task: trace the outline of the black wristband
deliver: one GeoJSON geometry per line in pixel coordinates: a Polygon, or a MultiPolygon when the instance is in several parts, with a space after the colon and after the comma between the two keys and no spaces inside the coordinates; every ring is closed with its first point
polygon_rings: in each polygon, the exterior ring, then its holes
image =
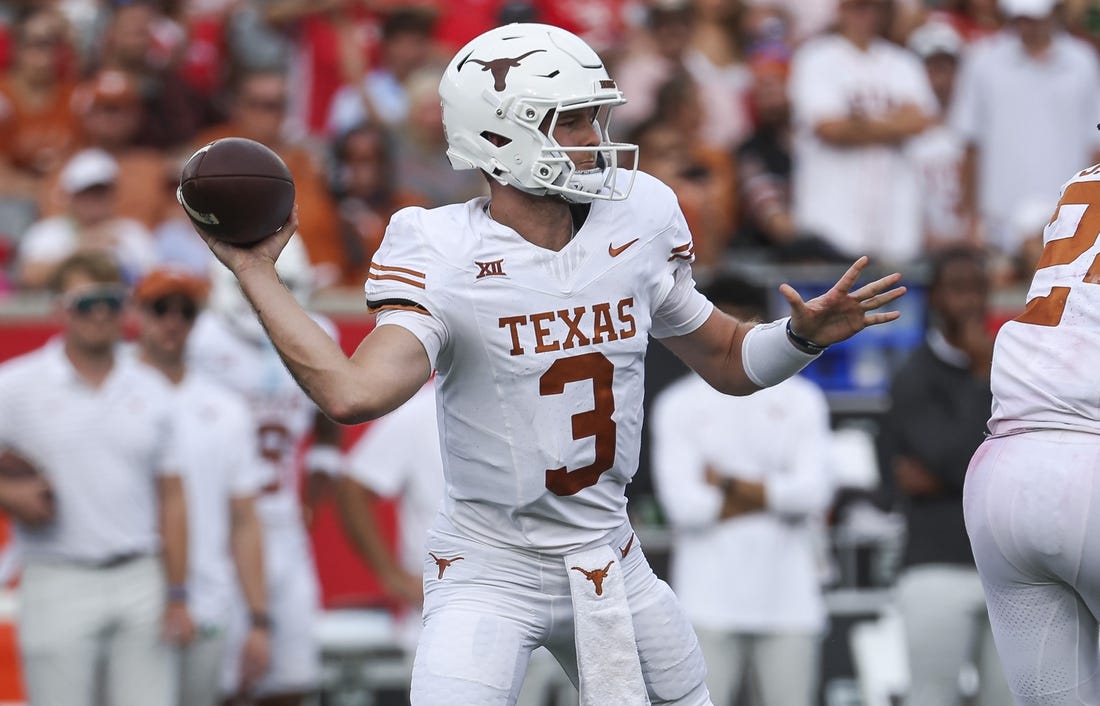
{"type": "Polygon", "coordinates": [[[269,613],[261,612],[254,611],[249,614],[251,628],[270,630],[272,623],[269,613]]]}
{"type": "Polygon", "coordinates": [[[811,355],[817,355],[827,350],[828,346],[815,343],[797,334],[793,331],[790,318],[788,318],[786,326],[786,335],[794,347],[804,353],[811,355]]]}

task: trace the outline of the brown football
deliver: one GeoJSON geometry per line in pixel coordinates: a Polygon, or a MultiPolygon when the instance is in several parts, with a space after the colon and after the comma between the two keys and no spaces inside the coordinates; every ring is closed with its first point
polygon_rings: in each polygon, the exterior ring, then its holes
{"type": "Polygon", "coordinates": [[[281,158],[273,151],[259,142],[239,137],[230,137],[214,141],[197,150],[184,165],[176,198],[197,227],[217,238],[241,246],[251,245],[274,233],[286,222],[294,205],[295,187],[291,173],[281,158]]]}

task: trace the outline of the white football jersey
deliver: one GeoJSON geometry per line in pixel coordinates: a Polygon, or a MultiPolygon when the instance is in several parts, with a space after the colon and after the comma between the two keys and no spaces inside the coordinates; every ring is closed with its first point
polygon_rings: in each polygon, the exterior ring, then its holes
{"type": "MultiPolygon", "coordinates": [[[[260,493],[257,505],[261,518],[269,525],[301,521],[298,487],[298,452],[305,437],[312,430],[316,406],[300,388],[269,341],[253,341],[237,334],[224,318],[212,311],[204,311],[197,320],[189,340],[187,353],[189,364],[243,396],[248,403],[256,425],[256,441],[260,455],[273,466],[273,481],[260,493]]],[[[327,328],[332,336],[330,323],[327,328]]]]}
{"type": "Polygon", "coordinates": [[[994,396],[990,429],[997,434],[1024,428],[1062,428],[1100,432],[1100,398],[1095,381],[1100,364],[1100,189],[1100,164],[1081,172],[1063,186],[1061,199],[1052,219],[1044,230],[1044,249],[1029,290],[1026,311],[1000,329],[995,345],[991,383],[994,396]]]}
{"type": "Polygon", "coordinates": [[[695,290],[691,270],[693,241],[671,189],[640,172],[630,197],[622,202],[596,201],[577,235],[558,253],[537,246],[487,216],[487,198],[431,210],[412,208],[396,213],[372,262],[365,288],[369,307],[380,312],[378,324],[396,323],[409,329],[422,340],[436,370],[440,433],[446,486],[444,510],[456,527],[488,543],[567,553],[597,540],[626,521],[624,488],[637,469],[642,421],[644,359],[649,337],[679,336],[695,330],[710,315],[711,305],[695,290]]]}

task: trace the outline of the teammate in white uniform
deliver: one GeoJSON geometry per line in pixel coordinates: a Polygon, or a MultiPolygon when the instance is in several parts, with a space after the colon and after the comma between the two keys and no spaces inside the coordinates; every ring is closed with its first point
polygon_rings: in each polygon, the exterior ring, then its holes
{"type": "MultiPolygon", "coordinates": [[[[171,383],[180,449],[179,455],[191,520],[188,524],[188,604],[196,629],[195,639],[181,649],[179,705],[184,706],[216,706],[221,698],[220,682],[227,628],[237,580],[251,616],[267,615],[267,594],[263,574],[262,533],[254,502],[259,489],[269,481],[268,466],[262,463],[253,445],[241,442],[253,434],[253,421],[246,403],[236,393],[184,365],[185,345],[206,293],[206,281],[196,276],[161,267],[149,272],[136,286],[133,297],[139,307],[141,324],[137,354],[140,360],[162,373],[171,383]]],[[[266,671],[270,650],[268,625],[254,624],[239,657],[246,683],[250,683],[266,671]]]]}
{"type": "Polygon", "coordinates": [[[1063,187],[1059,205],[1044,233],[1044,249],[1030,288],[1026,311],[1001,329],[995,343],[991,381],[993,397],[990,437],[974,454],[965,482],[963,501],[967,529],[986,596],[994,638],[1009,686],[1018,705],[1100,704],[1100,662],[1097,637],[1100,612],[1100,554],[1095,523],[1100,517],[1100,400],[1093,382],[1098,361],[1094,346],[1100,346],[1100,164],[1080,172],[1063,187]]]}
{"type": "MultiPolygon", "coordinates": [[[[268,699],[265,703],[294,704],[317,687],[320,676],[319,649],[313,633],[320,600],[313,558],[299,497],[298,452],[306,436],[313,431],[315,441],[334,440],[332,430],[320,434],[316,428],[317,408],[296,384],[263,332],[232,276],[217,264],[212,272],[211,306],[198,319],[188,345],[189,364],[243,395],[251,408],[260,455],[272,465],[274,481],[264,487],[256,503],[264,533],[264,559],[271,623],[271,666],[254,690],[268,699]]],[[[251,627],[245,602],[237,600],[236,618],[231,625],[223,686],[233,694],[241,687],[237,651],[251,627]]],[[[279,259],[280,275],[304,301],[310,292],[310,272],[303,246],[296,238],[279,259]]],[[[331,444],[319,452],[315,446],[305,460],[313,469],[340,454],[331,444]]],[[[328,321],[326,335],[336,335],[328,321]]],[[[335,471],[336,462],[329,462],[326,470],[335,471]]]]}
{"type": "Polygon", "coordinates": [[[462,49],[447,68],[440,86],[451,161],[459,169],[480,169],[490,175],[491,197],[432,210],[406,209],[393,218],[365,285],[368,304],[379,322],[350,359],[313,322],[279,281],[272,263],[296,224],[294,216],[278,234],[246,250],[207,238],[215,254],[233,270],[294,376],[326,413],[347,424],[377,418],[411,397],[436,368],[446,495],[425,553],[425,623],[413,670],[412,703],[512,704],[532,649],[545,643],[580,687],[582,703],[709,704],[702,658],[694,633],[670,590],[650,569],[629,526],[623,489],[636,469],[640,439],[644,354],[652,334],[724,392],[746,394],[784,379],[808,363],[820,347],[847,338],[868,325],[895,319],[898,313],[868,313],[903,294],[895,274],[850,292],[866,261],[860,259],[827,294],[805,303],[790,286],[780,289],[792,306],[792,319],[755,327],[718,312],[695,290],[691,272],[692,240],[671,190],[651,177],[616,167],[635,147],[608,140],[606,110],[625,101],[594,52],[573,34],[547,25],[515,24],[488,31],[462,49]],[[595,655],[588,650],[603,637],[593,624],[630,637],[595,655]]]}

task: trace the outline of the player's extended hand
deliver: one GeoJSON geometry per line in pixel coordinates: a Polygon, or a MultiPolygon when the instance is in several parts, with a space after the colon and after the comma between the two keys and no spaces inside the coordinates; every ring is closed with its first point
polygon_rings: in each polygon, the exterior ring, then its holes
{"type": "Polygon", "coordinates": [[[237,275],[254,266],[265,266],[273,268],[275,262],[291,237],[298,229],[298,206],[295,205],[285,224],[276,232],[260,241],[247,247],[238,246],[218,238],[203,230],[195,223],[195,229],[211,250],[217,259],[237,275]]]}
{"type": "Polygon", "coordinates": [[[794,333],[819,345],[826,346],[848,339],[866,327],[893,321],[901,315],[898,311],[869,313],[901,297],[907,291],[904,286],[894,287],[901,279],[900,273],[894,273],[851,291],[868,262],[868,258],[864,256],[858,259],[826,293],[805,302],[793,287],[783,283],[779,289],[789,303],[791,310],[791,328],[794,333]]]}

